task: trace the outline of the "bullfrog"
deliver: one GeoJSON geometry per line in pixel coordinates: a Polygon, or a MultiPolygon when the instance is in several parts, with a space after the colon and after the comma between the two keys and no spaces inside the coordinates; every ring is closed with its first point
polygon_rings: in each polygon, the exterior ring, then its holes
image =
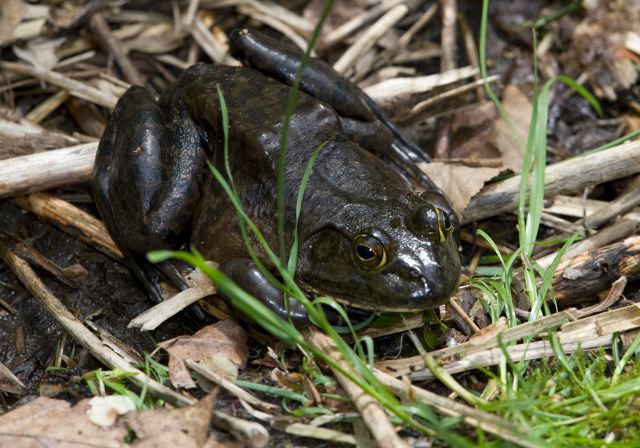
{"type": "MultiPolygon", "coordinates": [[[[117,103],[99,144],[91,187],[96,205],[111,235],[125,255],[135,274],[157,300],[161,297],[157,282],[164,276],[184,289],[183,269],[169,262],[149,265],[144,257],[149,250],[193,246],[208,259],[216,261],[230,278],[280,314],[303,326],[307,321],[303,308],[294,301],[286,307],[282,293],[271,285],[249,257],[232,204],[207,167],[207,160],[224,173],[222,114],[218,90],[222,91],[228,112],[228,153],[233,179],[246,212],[261,229],[272,248],[276,248],[276,178],[280,141],[287,101],[302,55],[265,36],[244,29],[231,35],[232,54],[248,66],[236,67],[198,63],[189,68],[156,100],[144,87],[130,87],[117,103]]],[[[393,125],[364,92],[320,60],[313,58],[302,76],[301,91],[290,120],[285,158],[284,190],[286,247],[292,243],[295,226],[296,195],[313,151],[322,145],[309,177],[298,220],[299,252],[295,278],[309,291],[332,296],[341,303],[361,310],[402,312],[428,309],[444,302],[457,286],[461,268],[458,250],[458,219],[443,192],[416,168],[414,160],[428,157],[393,125]],[[411,179],[422,184],[417,191],[411,179]]],[[[268,259],[258,246],[258,256],[272,269],[268,259]]]]}

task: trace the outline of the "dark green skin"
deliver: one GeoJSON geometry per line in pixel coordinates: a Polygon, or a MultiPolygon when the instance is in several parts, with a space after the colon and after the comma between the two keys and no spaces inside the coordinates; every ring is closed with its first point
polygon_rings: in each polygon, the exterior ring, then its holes
{"type": "MultiPolygon", "coordinates": [[[[216,261],[236,282],[285,316],[281,295],[250,262],[238,228],[236,214],[228,198],[206,168],[207,157],[224,173],[221,115],[216,85],[220,86],[227,103],[229,118],[229,157],[234,180],[247,213],[267,237],[272,248],[276,248],[276,175],[280,135],[289,87],[252,69],[198,64],[187,69],[157,103],[146,90],[132,86],[119,101],[99,145],[93,182],[94,199],[112,236],[131,261],[135,274],[152,289],[158,273],[144,262],[144,254],[153,249],[184,247],[190,241],[208,259],[216,261]]],[[[457,286],[460,270],[458,246],[458,220],[438,188],[416,194],[405,179],[373,153],[384,153],[394,137],[383,128],[377,141],[370,139],[371,129],[381,129],[376,121],[363,132],[345,131],[340,116],[327,104],[301,93],[290,124],[284,185],[286,235],[288,248],[294,236],[296,194],[311,154],[321,143],[325,145],[316,161],[306,190],[298,223],[300,250],[295,277],[308,289],[331,296],[348,305],[365,310],[386,311],[420,311],[443,303],[457,286]],[[365,267],[359,260],[353,244],[356,235],[373,235],[385,248],[387,262],[380,268],[365,267]],[[369,147],[365,150],[353,140],[369,147]]],[[[160,269],[182,287],[174,268],[160,265],[160,269]]],[[[306,318],[301,308],[293,306],[294,320],[302,323],[306,318]]],[[[263,252],[258,255],[270,266],[263,252]]]]}

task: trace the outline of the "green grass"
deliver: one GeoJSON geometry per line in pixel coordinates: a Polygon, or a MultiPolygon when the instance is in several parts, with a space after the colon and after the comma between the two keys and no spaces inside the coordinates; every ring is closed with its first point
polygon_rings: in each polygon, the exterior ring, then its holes
{"type": "MultiPolygon", "coordinates": [[[[628,362],[634,358],[640,344],[638,337],[623,356],[616,355],[614,364],[608,360],[609,356],[602,350],[596,354],[584,354],[579,351],[570,356],[564,353],[555,332],[549,332],[549,338],[555,355],[553,359],[515,363],[506,357],[495,378],[500,383],[500,395],[495,401],[479,406],[485,410],[495,412],[530,429],[533,436],[542,438],[552,446],[639,446],[640,413],[631,411],[637,409],[640,404],[637,394],[640,382],[637,378],[640,368],[636,362],[628,362]]],[[[483,303],[493,322],[503,315],[507,316],[510,327],[519,323],[514,313],[511,289],[515,274],[514,265],[519,264],[522,269],[522,278],[531,309],[530,321],[552,312],[548,305],[548,299],[553,297],[551,282],[560,257],[579,235],[575,235],[565,241],[553,264],[545,270],[540,269],[531,258],[539,229],[544,196],[544,171],[546,160],[547,115],[550,90],[554,82],[562,82],[584,97],[601,116],[602,112],[595,98],[571,78],[559,76],[546,81],[540,89],[534,88],[533,111],[527,141],[522,143],[526,149],[521,173],[520,196],[518,211],[519,248],[513,255],[505,258],[487,233],[479,231],[480,236],[487,240],[494,250],[500,263],[493,276],[473,279],[472,283],[488,300],[483,303]]],[[[481,72],[486,78],[486,35],[488,0],[484,0],[482,28],[480,42],[481,72]]],[[[487,94],[495,103],[505,122],[512,123],[490,86],[486,83],[487,94]]],[[[637,132],[625,136],[609,144],[591,151],[599,151],[637,136],[637,132]]],[[[614,343],[614,356],[617,351],[614,343]]]]}

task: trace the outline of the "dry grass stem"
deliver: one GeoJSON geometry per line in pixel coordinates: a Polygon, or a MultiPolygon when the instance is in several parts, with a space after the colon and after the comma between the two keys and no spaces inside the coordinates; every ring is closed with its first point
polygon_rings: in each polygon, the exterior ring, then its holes
{"type": "Polygon", "coordinates": [[[246,390],[241,388],[229,380],[216,373],[202,364],[191,360],[186,360],[186,363],[189,368],[200,375],[204,378],[223,388],[232,395],[254,407],[266,412],[272,412],[278,407],[275,405],[261,400],[246,390]]]}
{"type": "Polygon", "coordinates": [[[334,69],[340,73],[345,74],[368,50],[372,48],[379,39],[383,36],[401,19],[409,12],[409,7],[404,4],[399,4],[390,10],[363,33],[354,43],[351,47],[347,49],[341,57],[333,65],[334,69]]]}
{"type": "MultiPolygon", "coordinates": [[[[575,307],[537,320],[532,322],[528,322],[502,331],[494,337],[479,344],[473,340],[455,346],[433,351],[428,354],[439,360],[443,360],[452,358],[456,359],[463,358],[478,352],[489,350],[498,346],[498,335],[504,344],[520,340],[527,337],[533,337],[539,334],[558,327],[572,320],[576,319],[575,314],[575,307]]],[[[423,368],[424,365],[420,356],[415,356],[396,360],[382,361],[376,363],[376,367],[394,376],[401,376],[409,374],[417,368],[423,368]]]]}
{"type": "MultiPolygon", "coordinates": [[[[406,123],[416,119],[424,112],[436,104],[445,100],[448,100],[464,93],[482,86],[485,81],[481,80],[477,80],[462,86],[454,88],[440,94],[435,95],[432,97],[418,103],[413,106],[410,111],[396,120],[398,123],[406,123]]],[[[492,83],[497,82],[500,76],[494,75],[487,78],[485,82],[492,83]]]]}
{"type": "Polygon", "coordinates": [[[4,70],[14,72],[22,75],[26,75],[41,79],[62,89],[68,90],[70,94],[77,97],[102,106],[112,109],[115,105],[117,101],[116,97],[87,84],[70,78],[60,73],[54,71],[50,71],[43,73],[39,73],[34,67],[21,63],[2,61],[0,67],[4,70]]]}
{"type": "Polygon", "coordinates": [[[65,102],[69,96],[69,93],[65,90],[60,90],[32,109],[29,113],[25,115],[25,119],[30,122],[37,124],[44,120],[47,116],[65,102]]]}
{"type": "Polygon", "coordinates": [[[322,40],[322,48],[327,49],[342,41],[347,37],[367,24],[375,20],[392,8],[406,1],[404,0],[386,0],[374,5],[365,12],[357,15],[336,28],[325,36],[322,40]]]}
{"type": "Polygon", "coordinates": [[[132,319],[128,325],[129,328],[140,328],[141,331],[147,331],[154,330],[164,322],[194,303],[203,298],[215,293],[215,289],[204,289],[197,287],[191,287],[174,295],[174,296],[161,302],[132,319]]]}
{"type": "MultiPolygon", "coordinates": [[[[379,446],[384,447],[396,447],[401,448],[408,447],[407,443],[399,437],[395,431],[381,405],[357,386],[350,381],[343,375],[339,372],[334,370],[333,372],[352,402],[359,412],[364,422],[379,446]]],[[[337,362],[346,370],[351,370],[351,367],[343,360],[334,343],[334,341],[325,334],[314,328],[310,328],[306,333],[306,339],[320,348],[337,362]]]]}
{"type": "Polygon", "coordinates": [[[386,80],[364,88],[364,91],[377,102],[383,105],[393,100],[397,97],[407,97],[419,93],[424,93],[445,85],[454,83],[476,75],[479,71],[472,67],[468,66],[433,75],[414,77],[403,77],[386,80]]]}
{"type": "Polygon", "coordinates": [[[335,430],[319,427],[301,423],[294,423],[284,427],[283,429],[286,433],[301,437],[313,438],[319,440],[323,440],[334,443],[340,443],[350,445],[357,445],[355,437],[352,435],[335,430]]]}
{"type": "Polygon", "coordinates": [[[454,417],[462,417],[466,423],[484,430],[523,447],[533,448],[540,446],[526,440],[521,436],[527,432],[524,428],[520,428],[492,414],[481,411],[474,408],[418,387],[408,382],[404,382],[382,371],[375,369],[374,373],[380,382],[391,390],[395,395],[422,402],[432,407],[441,414],[454,417]]]}

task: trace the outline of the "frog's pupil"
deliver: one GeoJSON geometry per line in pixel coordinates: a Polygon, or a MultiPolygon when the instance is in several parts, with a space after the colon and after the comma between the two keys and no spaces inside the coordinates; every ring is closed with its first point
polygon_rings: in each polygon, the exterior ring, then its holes
{"type": "Polygon", "coordinates": [[[373,250],[367,246],[363,245],[357,245],[356,250],[359,257],[364,260],[369,260],[375,257],[375,254],[373,250]]]}

